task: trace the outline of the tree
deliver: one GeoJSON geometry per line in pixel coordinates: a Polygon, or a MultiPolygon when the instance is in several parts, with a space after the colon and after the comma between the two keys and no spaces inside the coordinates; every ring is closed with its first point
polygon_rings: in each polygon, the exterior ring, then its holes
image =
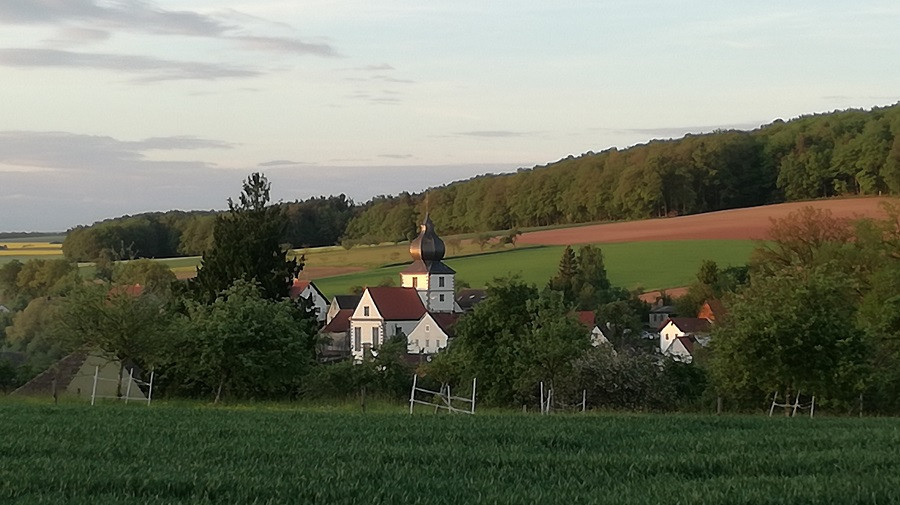
{"type": "Polygon", "coordinates": [[[787,270],[754,279],[750,286],[733,298],[729,308],[729,317],[715,327],[712,336],[712,371],[719,391],[738,397],[777,391],[784,397],[801,392],[831,399],[853,397],[860,392],[866,381],[864,342],[859,331],[854,328],[855,304],[847,298],[855,291],[852,280],[821,267],[805,271],[787,270]]]}
{"type": "Polygon", "coordinates": [[[120,285],[141,285],[147,291],[166,294],[171,292],[171,284],[176,281],[176,276],[166,264],[148,259],[138,259],[116,264],[112,278],[113,282],[120,285]]]}
{"type": "Polygon", "coordinates": [[[161,363],[174,318],[167,306],[167,299],[152,292],[137,293],[133,290],[101,284],[82,285],[59,301],[59,308],[55,321],[54,330],[59,340],[68,343],[70,348],[83,348],[100,351],[121,361],[120,380],[126,361],[133,361],[150,368],[161,363]]]}
{"type": "Polygon", "coordinates": [[[579,279],[579,265],[574,251],[571,246],[567,245],[562,254],[559,265],[557,275],[550,279],[548,286],[551,290],[557,291],[563,294],[563,299],[570,303],[576,303],[576,285],[580,284],[579,279]]]}
{"type": "Polygon", "coordinates": [[[214,231],[214,247],[204,254],[196,277],[191,283],[202,300],[211,301],[239,279],[257,282],[266,298],[277,300],[287,296],[293,279],[302,268],[302,260],[288,259],[287,253],[279,244],[286,222],[281,206],[268,206],[270,199],[270,184],[262,174],[254,173],[243,183],[243,190],[238,203],[228,200],[229,209],[227,213],[217,215],[214,231]]]}
{"type": "Polygon", "coordinates": [[[184,337],[175,342],[175,350],[172,354],[174,373],[182,383],[196,383],[206,390],[215,392],[215,402],[220,401],[226,392],[247,397],[269,397],[296,390],[296,382],[314,361],[317,330],[314,317],[300,312],[291,300],[274,301],[266,297],[259,283],[239,279],[210,304],[188,302],[186,318],[182,320],[184,337]]]}

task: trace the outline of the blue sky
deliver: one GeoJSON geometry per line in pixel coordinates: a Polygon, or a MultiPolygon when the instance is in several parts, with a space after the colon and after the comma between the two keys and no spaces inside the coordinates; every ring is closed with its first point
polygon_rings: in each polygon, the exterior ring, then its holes
{"type": "Polygon", "coordinates": [[[321,194],[345,194],[360,202],[378,194],[412,191],[487,172],[505,172],[583,153],[720,128],[752,129],[775,119],[838,109],[894,104],[900,97],[900,4],[893,2],[790,2],[624,1],[470,2],[214,0],[105,1],[101,0],[2,0],[0,10],[0,230],[58,230],[104,218],[152,210],[222,208],[249,172],[262,170],[271,178],[275,199],[293,200],[321,194]]]}

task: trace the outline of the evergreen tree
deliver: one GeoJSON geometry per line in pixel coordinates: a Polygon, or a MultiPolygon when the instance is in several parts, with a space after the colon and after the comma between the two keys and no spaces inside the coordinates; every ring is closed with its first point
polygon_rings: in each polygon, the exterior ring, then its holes
{"type": "Polygon", "coordinates": [[[280,246],[280,238],[286,226],[286,219],[281,206],[269,206],[270,196],[270,185],[265,176],[259,173],[252,173],[246,180],[238,203],[228,200],[229,209],[227,213],[217,215],[214,230],[214,247],[204,254],[197,275],[192,284],[200,299],[211,302],[216,298],[217,294],[229,288],[237,279],[257,282],[265,298],[275,300],[287,297],[293,279],[303,266],[295,259],[287,259],[287,252],[280,246]]]}
{"type": "Polygon", "coordinates": [[[557,275],[550,279],[548,287],[552,290],[561,292],[566,303],[574,303],[576,296],[575,286],[579,275],[579,267],[575,253],[571,246],[566,246],[561,258],[557,275]]]}

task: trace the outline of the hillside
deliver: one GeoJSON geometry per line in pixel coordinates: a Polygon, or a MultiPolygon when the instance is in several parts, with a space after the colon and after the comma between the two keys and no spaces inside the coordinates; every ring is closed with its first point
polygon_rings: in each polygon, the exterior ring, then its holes
{"type": "MultiPolygon", "coordinates": [[[[702,135],[689,135],[677,140],[655,141],[621,150],[611,149],[598,153],[590,152],[512,174],[486,175],[430,189],[427,193],[380,196],[360,206],[343,196],[320,197],[283,204],[289,222],[282,241],[295,247],[368,244],[405,241],[411,237],[427,208],[444,235],[524,228],[687,215],[775,203],[843,196],[900,194],[900,104],[868,111],[852,110],[805,116],[786,122],[779,120],[752,131],[719,131],[702,135]]],[[[214,213],[172,211],[121,217],[70,230],[62,249],[71,260],[90,261],[103,254],[115,257],[165,257],[200,254],[211,245],[214,213]]]]}

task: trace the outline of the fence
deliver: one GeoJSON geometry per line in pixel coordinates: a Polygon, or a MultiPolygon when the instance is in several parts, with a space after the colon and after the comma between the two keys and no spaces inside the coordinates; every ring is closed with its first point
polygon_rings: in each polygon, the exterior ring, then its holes
{"type": "Polygon", "coordinates": [[[114,395],[98,395],[97,390],[98,382],[102,381],[111,382],[117,382],[121,387],[121,378],[112,379],[100,377],[100,367],[95,365],[95,372],[93,382],[91,398],[91,405],[93,406],[98,398],[122,400],[127,404],[129,400],[142,401],[146,401],[148,407],[151,403],[153,387],[154,371],[150,372],[149,382],[138,379],[133,376],[134,368],[129,369],[128,379],[124,396],[114,395]],[[145,386],[148,388],[146,398],[140,397],[131,397],[131,392],[133,383],[139,386],[145,386]]]}
{"type": "Polygon", "coordinates": [[[476,379],[472,378],[472,391],[471,398],[452,396],[451,392],[451,388],[449,384],[442,384],[440,391],[435,391],[419,387],[417,381],[417,375],[414,375],[412,387],[409,402],[410,406],[409,411],[411,415],[416,404],[434,407],[436,413],[441,409],[445,409],[452,413],[475,414],[476,387],[476,379]],[[453,401],[461,402],[468,405],[468,409],[461,409],[453,406],[453,401]],[[427,394],[431,396],[428,401],[422,400],[416,397],[417,393],[427,394]]]}

